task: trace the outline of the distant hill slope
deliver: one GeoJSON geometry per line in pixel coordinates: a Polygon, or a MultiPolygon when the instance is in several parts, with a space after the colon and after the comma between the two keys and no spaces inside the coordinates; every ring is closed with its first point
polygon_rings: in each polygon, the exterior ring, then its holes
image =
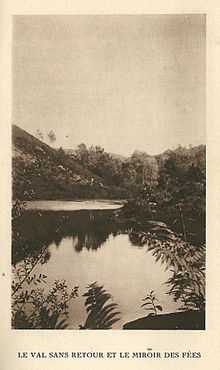
{"type": "MultiPolygon", "coordinates": [[[[119,154],[113,153],[109,153],[109,154],[113,159],[117,159],[121,161],[126,161],[129,157],[124,156],[119,154]]],[[[72,149],[64,149],[65,153],[70,156],[72,156],[76,155],[76,150],[72,149]]]]}
{"type": "Polygon", "coordinates": [[[17,126],[13,126],[12,132],[13,144],[13,198],[26,199],[64,199],[115,198],[134,198],[143,195],[143,190],[146,185],[160,194],[168,191],[171,195],[184,185],[185,187],[190,181],[194,183],[204,183],[206,171],[206,152],[205,145],[187,148],[179,146],[176,150],[168,150],[161,154],[152,157],[146,153],[137,150],[128,158],[105,152],[103,147],[95,146],[88,148],[83,144],[76,150],[55,149],[44,143],[17,126]]]}
{"type": "Polygon", "coordinates": [[[75,161],[61,149],[56,150],[52,148],[38,139],[17,126],[13,125],[12,130],[13,154],[13,196],[22,199],[70,199],[96,197],[96,196],[103,197],[107,195],[108,190],[105,186],[102,179],[75,161]]]}

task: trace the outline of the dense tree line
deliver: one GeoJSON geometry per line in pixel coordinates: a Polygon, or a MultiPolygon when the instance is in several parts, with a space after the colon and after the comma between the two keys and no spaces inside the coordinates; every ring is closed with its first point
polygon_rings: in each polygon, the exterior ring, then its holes
{"type": "Polygon", "coordinates": [[[142,220],[147,218],[161,220],[167,223],[172,229],[181,234],[184,240],[199,244],[204,243],[205,239],[205,199],[206,177],[206,154],[204,145],[186,148],[180,146],[175,150],[169,150],[157,156],[152,156],[140,151],[136,151],[128,158],[106,152],[101,146],[92,146],[88,147],[83,143],[78,146],[76,150],[66,151],[62,149],[54,149],[15,126],[13,130],[13,141],[18,154],[13,159],[13,195],[15,199],[49,199],[122,198],[129,199],[125,212],[129,216],[134,216],[142,220]]]}
{"type": "Polygon", "coordinates": [[[162,220],[168,224],[172,229],[179,233],[184,240],[197,244],[205,243],[206,187],[206,165],[205,146],[200,146],[188,149],[181,147],[178,148],[174,151],[168,151],[156,157],[157,163],[157,179],[155,175],[154,181],[145,181],[138,196],[128,203],[127,210],[128,215],[134,213],[142,219],[147,218],[162,220]]]}

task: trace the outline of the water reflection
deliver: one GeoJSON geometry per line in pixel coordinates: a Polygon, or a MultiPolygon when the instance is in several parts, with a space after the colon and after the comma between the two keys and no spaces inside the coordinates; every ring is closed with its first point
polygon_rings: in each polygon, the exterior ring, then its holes
{"type": "Polygon", "coordinates": [[[13,237],[12,260],[14,265],[28,256],[36,257],[43,248],[45,252],[40,265],[36,266],[35,272],[47,275],[47,283],[50,287],[55,280],[65,280],[69,286],[76,284],[81,288],[79,297],[74,301],[74,305],[70,305],[69,327],[77,328],[81,324],[86,322],[86,314],[83,295],[88,284],[95,281],[104,286],[109,291],[121,309],[121,320],[115,324],[113,328],[121,328],[124,322],[146,315],[141,306],[141,300],[152,288],[156,293],[165,312],[176,311],[178,306],[167,293],[166,281],[171,277],[171,271],[165,271],[165,267],[155,261],[155,257],[150,253],[145,253],[149,250],[146,242],[142,243],[142,236],[138,236],[138,228],[127,222],[118,222],[117,218],[113,217],[113,211],[104,211],[86,211],[62,212],[47,211],[43,212],[27,211],[19,218],[14,220],[13,227],[13,237]]]}
{"type": "MultiPolygon", "coordinates": [[[[110,235],[117,236],[115,235],[126,233],[130,225],[118,225],[112,216],[112,211],[104,211],[93,211],[55,212],[51,211],[45,212],[27,211],[19,218],[14,221],[13,228],[12,259],[13,264],[14,264],[20,261],[26,256],[30,254],[37,255],[41,249],[54,243],[58,247],[59,247],[63,238],[70,237],[78,242],[72,244],[77,252],[81,252],[83,248],[90,250],[96,250],[102,246],[108,239],[110,235]]],[[[47,262],[50,257],[48,253],[46,260],[47,262]]]]}

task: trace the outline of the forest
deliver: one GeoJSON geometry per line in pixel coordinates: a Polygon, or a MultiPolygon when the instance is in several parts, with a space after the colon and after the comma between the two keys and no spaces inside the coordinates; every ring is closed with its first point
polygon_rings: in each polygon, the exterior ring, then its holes
{"type": "Polygon", "coordinates": [[[205,243],[206,154],[205,145],[187,148],[180,146],[174,150],[168,150],[161,154],[153,156],[144,152],[136,151],[128,158],[109,153],[99,146],[92,146],[87,148],[85,144],[81,144],[74,150],[54,149],[14,125],[13,129],[14,155],[12,164],[13,172],[13,197],[20,200],[47,199],[61,199],[66,200],[100,198],[127,199],[127,205],[124,210],[127,217],[134,215],[138,219],[146,218],[165,221],[172,229],[182,234],[185,241],[191,241],[196,244],[205,243]]]}
{"type": "MultiPolygon", "coordinates": [[[[55,149],[16,126],[13,126],[13,156],[12,160],[13,198],[12,221],[12,264],[14,268],[14,277],[11,294],[14,298],[12,322],[15,328],[57,328],[62,329],[66,327],[66,321],[59,321],[68,309],[68,301],[78,297],[78,289],[76,285],[68,296],[66,291],[68,287],[65,282],[56,281],[48,298],[46,309],[44,303],[46,298],[33,289],[31,294],[22,290],[23,283],[39,285],[47,277],[41,274],[32,276],[32,272],[37,264],[45,264],[50,258],[47,248],[53,241],[58,247],[65,235],[77,239],[76,251],[80,252],[84,248],[96,250],[112,235],[127,234],[132,245],[141,247],[146,245],[155,258],[172,271],[172,275],[166,283],[169,288],[167,294],[172,295],[175,301],[181,301],[181,310],[191,316],[183,328],[190,328],[190,320],[195,320],[196,328],[202,328],[204,323],[198,323],[205,311],[205,253],[206,231],[206,145],[185,148],[180,145],[176,148],[154,156],[138,150],[128,157],[106,152],[101,146],[86,146],[83,142],[75,149],[55,149]],[[94,215],[91,221],[89,213],[86,223],[84,213],[82,220],[77,221],[77,215],[41,212],[28,213],[25,209],[25,201],[38,200],[58,200],[111,199],[123,200],[124,205],[121,209],[108,213],[99,217],[94,215]],[[34,310],[38,310],[38,317],[34,314],[27,319],[22,308],[33,300],[34,310]],[[61,292],[61,301],[54,301],[54,292],[61,292]],[[53,306],[52,316],[47,316],[51,301],[53,306]],[[22,260],[24,265],[17,268],[22,260]],[[194,310],[198,313],[195,319],[194,310]]],[[[87,321],[79,328],[96,329],[111,328],[112,324],[119,320],[112,311],[118,305],[108,302],[112,295],[106,292],[104,287],[95,282],[88,282],[88,290],[85,294],[88,316],[87,321]],[[94,307],[90,304],[93,294],[98,300],[94,307]],[[105,316],[109,311],[110,319],[105,322],[105,316]]],[[[159,303],[155,306],[156,295],[152,290],[145,298],[146,309],[151,311],[147,317],[150,321],[152,316],[157,316],[162,307],[159,303]]],[[[138,328],[139,324],[126,324],[124,328],[138,328]]],[[[146,325],[152,325],[151,321],[146,325]]]]}

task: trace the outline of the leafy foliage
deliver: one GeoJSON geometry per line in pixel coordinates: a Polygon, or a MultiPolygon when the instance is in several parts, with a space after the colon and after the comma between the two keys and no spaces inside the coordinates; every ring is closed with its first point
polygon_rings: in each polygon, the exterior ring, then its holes
{"type": "Polygon", "coordinates": [[[143,232],[141,231],[129,234],[132,242],[142,246],[147,245],[149,251],[151,251],[156,260],[165,265],[165,270],[169,269],[172,273],[172,275],[166,283],[169,287],[168,294],[172,295],[175,301],[179,300],[182,304],[180,308],[182,310],[205,310],[205,246],[196,247],[176,236],[162,224],[162,227],[158,227],[155,231],[155,226],[151,231],[143,232]]]}
{"type": "Polygon", "coordinates": [[[24,213],[25,209],[25,202],[21,200],[17,199],[15,200],[14,200],[12,208],[12,220],[14,220],[18,218],[24,213]]]}
{"type": "Polygon", "coordinates": [[[145,310],[150,311],[150,316],[156,316],[158,313],[159,310],[161,312],[163,310],[161,305],[157,302],[159,302],[155,295],[154,291],[152,289],[150,292],[142,301],[144,301],[144,302],[141,306],[142,308],[143,306],[145,310]]]}
{"type": "Polygon", "coordinates": [[[158,168],[156,174],[155,181],[151,182],[147,178],[143,185],[139,185],[138,195],[133,190],[133,199],[129,200],[127,205],[122,212],[128,217],[135,215],[140,222],[147,219],[156,220],[162,220],[183,239],[195,245],[200,245],[205,243],[205,226],[206,202],[205,198],[206,186],[206,179],[205,146],[199,146],[188,149],[180,147],[174,151],[168,151],[156,157],[158,168]]]}
{"type": "Polygon", "coordinates": [[[69,301],[77,297],[78,295],[78,287],[76,286],[69,291],[66,282],[56,280],[49,291],[41,287],[47,284],[47,276],[42,274],[35,274],[33,273],[35,266],[41,262],[44,258],[45,249],[43,250],[38,257],[27,257],[20,263],[13,267],[12,296],[12,327],[16,329],[64,329],[67,327],[68,309],[69,301]]]}
{"type": "Polygon", "coordinates": [[[61,148],[56,150],[16,126],[13,126],[14,155],[13,160],[13,197],[23,200],[32,199],[63,199],[86,198],[125,198],[130,200],[123,212],[129,217],[156,219],[167,223],[171,229],[177,232],[184,240],[196,245],[205,244],[205,213],[206,167],[205,146],[186,148],[180,146],[175,150],[169,150],[157,156],[151,156],[144,152],[136,151],[128,158],[118,156],[107,152],[100,146],[87,147],[84,143],[80,144],[76,150],[65,151],[61,148]]]}
{"type": "Polygon", "coordinates": [[[85,324],[79,328],[83,329],[111,329],[113,324],[120,320],[119,316],[120,312],[116,310],[118,304],[111,302],[110,304],[109,301],[113,299],[110,294],[101,286],[95,282],[87,286],[89,290],[82,296],[86,297],[85,305],[88,315],[85,324]]]}
{"type": "MultiPolygon", "coordinates": [[[[113,184],[111,190],[106,184],[106,180],[97,174],[91,171],[87,165],[76,158],[66,153],[62,148],[56,149],[53,148],[21,129],[17,126],[13,126],[13,158],[12,162],[13,180],[13,199],[19,198],[23,200],[34,199],[63,199],[104,197],[117,197],[122,195],[123,190],[113,184]]],[[[100,170],[104,166],[103,162],[100,158],[99,167],[100,170]]],[[[107,177],[109,172],[106,167],[105,173],[107,177]]]]}
{"type": "MultiPolygon", "coordinates": [[[[58,311],[53,305],[53,313],[45,302],[48,293],[50,302],[53,301],[53,294],[38,289],[38,284],[46,284],[46,277],[34,275],[33,270],[36,264],[45,262],[49,258],[45,247],[37,235],[35,243],[32,239],[33,249],[37,252],[30,257],[27,252],[31,246],[15,226],[19,224],[19,220],[24,212],[26,199],[46,199],[103,198],[120,197],[129,199],[125,208],[117,213],[120,217],[134,220],[135,226],[128,235],[133,244],[147,245],[157,261],[161,261],[173,273],[167,283],[169,289],[168,293],[182,303],[181,309],[203,310],[205,306],[205,205],[206,179],[205,146],[187,148],[179,147],[175,150],[169,150],[157,156],[150,156],[146,153],[135,151],[130,157],[125,158],[108,153],[98,145],[87,148],[85,144],[80,144],[77,149],[68,153],[61,148],[57,150],[52,148],[14,125],[13,130],[13,139],[15,150],[13,161],[13,195],[14,201],[12,213],[13,233],[13,241],[24,253],[19,252],[23,259],[23,266],[18,264],[15,268],[15,278],[12,285],[13,305],[15,309],[13,316],[13,325],[18,327],[34,325],[38,327],[64,327],[66,322],[60,321],[61,312],[65,312],[65,303],[61,300],[64,311],[58,311]],[[163,220],[159,223],[153,225],[146,227],[147,220],[163,220]],[[35,323],[30,314],[30,307],[37,312],[35,323]],[[36,305],[37,300],[42,305],[36,305]]],[[[119,320],[115,303],[109,303],[111,296],[97,283],[88,285],[88,291],[85,295],[88,316],[83,328],[100,329],[110,327],[119,320]]],[[[95,223],[93,223],[89,241],[82,232],[78,239],[77,249],[80,250],[84,247],[97,249],[102,241],[106,239],[107,232],[94,232],[95,223]]],[[[65,217],[53,229],[53,239],[58,246],[60,241],[62,226],[71,234],[72,225],[65,217]]],[[[150,293],[147,297],[145,308],[152,307],[154,295],[150,293]]],[[[73,294],[67,297],[75,298],[77,291],[73,294]]],[[[60,292],[59,285],[54,288],[60,292]]],[[[152,313],[157,314],[153,308],[152,313]]]]}

